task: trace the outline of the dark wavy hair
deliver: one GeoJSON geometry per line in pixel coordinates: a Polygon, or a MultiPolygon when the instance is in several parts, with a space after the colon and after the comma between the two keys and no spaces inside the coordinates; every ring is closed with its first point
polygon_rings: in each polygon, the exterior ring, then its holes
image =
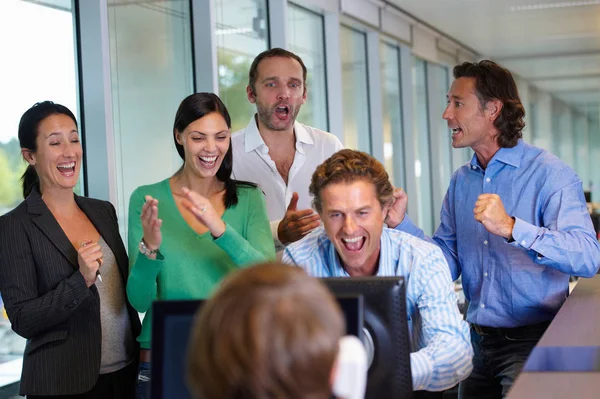
{"type": "MultiPolygon", "coordinates": [[[[43,101],[35,104],[24,113],[20,120],[18,130],[18,136],[20,147],[28,150],[34,153],[37,151],[37,139],[39,126],[43,120],[52,115],[63,114],[71,118],[77,127],[77,122],[73,113],[66,107],[60,104],[57,104],[51,101],[43,101]]],[[[23,197],[26,199],[34,188],[41,193],[39,178],[34,166],[28,165],[21,178],[22,182],[22,189],[23,197]]]]}
{"type": "MultiPolygon", "coordinates": [[[[228,111],[226,107],[219,97],[213,93],[202,92],[193,94],[185,98],[181,103],[176,113],[173,129],[173,137],[176,149],[185,164],[185,154],[183,146],[177,142],[177,133],[183,132],[188,125],[197,120],[207,115],[215,112],[219,114],[224,118],[229,129],[231,129],[231,119],[228,111]]],[[[233,158],[231,142],[225,155],[221,165],[216,174],[217,179],[221,181],[225,184],[225,190],[224,203],[226,208],[236,205],[238,201],[237,192],[237,186],[242,185],[256,187],[254,183],[233,180],[231,176],[233,164],[233,158]]]]}
{"type": "Polygon", "coordinates": [[[453,74],[455,79],[463,77],[475,78],[475,92],[483,109],[490,100],[496,99],[502,102],[503,106],[500,114],[494,122],[494,125],[499,132],[498,141],[499,147],[508,148],[514,147],[522,136],[522,131],[525,126],[524,118],[525,116],[525,110],[520,99],[516,83],[510,71],[489,60],[483,60],[475,63],[465,62],[454,67],[453,74]]]}

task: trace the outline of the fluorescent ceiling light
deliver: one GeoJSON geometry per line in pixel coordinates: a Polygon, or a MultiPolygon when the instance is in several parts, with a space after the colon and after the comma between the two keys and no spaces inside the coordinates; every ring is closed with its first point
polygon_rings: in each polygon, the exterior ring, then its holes
{"type": "Polygon", "coordinates": [[[551,3],[545,3],[525,5],[517,5],[509,7],[510,11],[529,11],[550,9],[571,7],[584,6],[600,5],[600,0],[583,0],[579,1],[570,1],[551,3]]]}
{"type": "Polygon", "coordinates": [[[215,33],[215,35],[219,36],[222,35],[241,34],[245,34],[254,32],[255,31],[251,28],[228,28],[224,29],[217,29],[215,33]]]}

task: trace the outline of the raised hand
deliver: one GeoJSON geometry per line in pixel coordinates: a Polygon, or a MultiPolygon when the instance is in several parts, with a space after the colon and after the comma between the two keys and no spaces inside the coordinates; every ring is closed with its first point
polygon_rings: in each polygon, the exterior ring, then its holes
{"type": "Polygon", "coordinates": [[[320,216],[311,209],[297,210],[297,205],[299,197],[298,193],[294,192],[290,201],[283,219],[281,221],[278,226],[278,239],[284,244],[292,243],[300,239],[320,225],[320,216]]]}
{"type": "Polygon", "coordinates": [[[208,228],[212,236],[216,238],[220,237],[225,231],[226,226],[221,217],[216,211],[210,201],[205,197],[197,193],[192,191],[186,187],[183,187],[182,190],[184,197],[182,204],[186,208],[203,224],[208,228]]]}
{"type": "Polygon", "coordinates": [[[141,219],[143,231],[143,239],[146,246],[150,249],[158,249],[162,242],[162,237],[161,230],[162,220],[158,218],[158,201],[149,195],[145,197],[146,201],[142,208],[141,215],[141,219]]]}
{"type": "Polygon", "coordinates": [[[487,231],[491,233],[508,239],[512,239],[512,233],[515,221],[514,219],[507,214],[500,198],[497,194],[481,194],[475,204],[474,212],[474,216],[476,220],[483,224],[487,231]]]}
{"type": "Polygon", "coordinates": [[[401,188],[395,188],[393,194],[393,201],[390,206],[387,216],[385,220],[386,224],[391,228],[396,228],[403,220],[405,216],[408,201],[408,197],[405,191],[401,188]]]}

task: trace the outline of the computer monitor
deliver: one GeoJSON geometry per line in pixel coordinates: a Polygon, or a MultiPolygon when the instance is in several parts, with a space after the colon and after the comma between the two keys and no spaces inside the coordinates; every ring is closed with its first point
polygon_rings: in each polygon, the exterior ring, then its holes
{"type": "Polygon", "coordinates": [[[407,317],[405,281],[403,277],[343,277],[339,278],[325,278],[321,279],[335,295],[359,294],[363,296],[365,305],[364,314],[364,335],[362,339],[367,349],[370,364],[368,372],[366,399],[377,399],[386,398],[403,399],[412,397],[412,381],[410,365],[410,338],[407,317]]]}
{"type": "MultiPolygon", "coordinates": [[[[153,303],[152,347],[151,356],[151,399],[189,399],[193,398],[188,390],[186,381],[187,367],[187,350],[189,338],[193,324],[195,315],[202,305],[203,301],[199,300],[186,300],[182,301],[157,301],[153,303]]],[[[347,333],[362,338],[363,314],[363,297],[358,294],[349,294],[336,297],[345,317],[347,333]]]]}

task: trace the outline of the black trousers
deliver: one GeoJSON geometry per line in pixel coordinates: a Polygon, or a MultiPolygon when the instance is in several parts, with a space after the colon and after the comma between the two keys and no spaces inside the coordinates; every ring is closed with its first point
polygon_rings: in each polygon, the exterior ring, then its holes
{"type": "Polygon", "coordinates": [[[131,362],[133,363],[120,370],[106,374],[101,374],[93,388],[89,391],[83,394],[50,396],[42,395],[27,395],[27,399],[117,399],[133,399],[135,396],[135,386],[137,371],[137,362],[131,362]]]}

